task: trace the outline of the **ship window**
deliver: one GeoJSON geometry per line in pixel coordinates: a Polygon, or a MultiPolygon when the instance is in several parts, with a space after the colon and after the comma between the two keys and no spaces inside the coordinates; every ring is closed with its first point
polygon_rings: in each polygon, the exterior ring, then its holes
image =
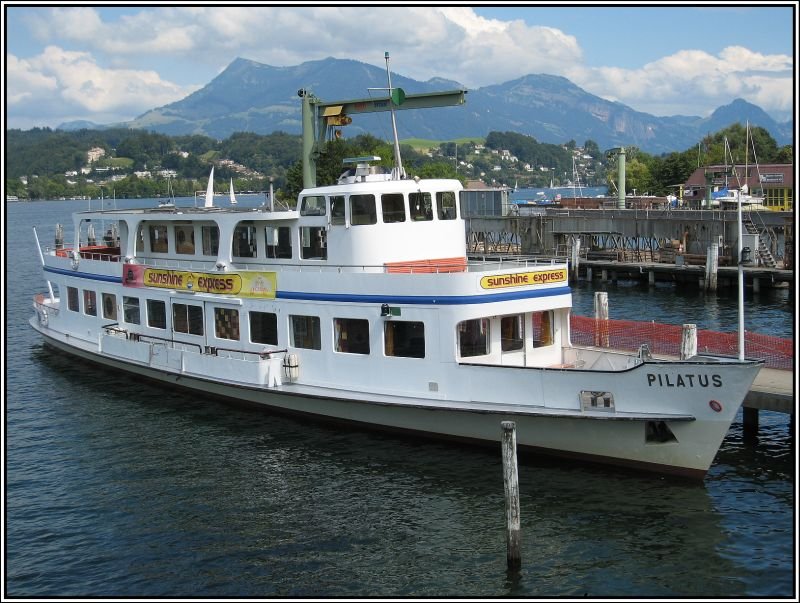
{"type": "Polygon", "coordinates": [[[288,227],[279,227],[267,226],[265,230],[266,238],[266,257],[271,258],[288,259],[292,259],[292,252],[291,229],[288,227]]]}
{"type": "Polygon", "coordinates": [[[149,226],[150,244],[150,248],[151,252],[168,253],[167,230],[166,225],[156,224],[149,226]]]}
{"type": "Polygon", "coordinates": [[[429,221],[433,219],[432,202],[432,198],[430,193],[415,192],[409,194],[409,201],[411,217],[411,221],[429,221]]]}
{"type": "Polygon", "coordinates": [[[97,316],[96,299],[96,292],[89,290],[83,290],[84,308],[84,313],[88,315],[97,316]]]}
{"type": "Polygon", "coordinates": [[[239,329],[239,311],[234,308],[222,308],[214,307],[215,329],[215,334],[217,338],[232,340],[240,340],[239,329]]]}
{"type": "Polygon", "coordinates": [[[203,311],[201,306],[186,304],[173,303],[172,307],[173,315],[173,331],[178,332],[201,336],[204,334],[203,321],[203,311]]]}
{"type": "Polygon", "coordinates": [[[176,253],[193,255],[195,252],[195,238],[193,226],[189,225],[178,225],[174,226],[176,245],[176,253]]]}
{"type": "Polygon", "coordinates": [[[153,328],[166,329],[166,305],[164,301],[147,299],[147,312],[148,326],[153,328]]]}
{"type": "Polygon", "coordinates": [[[340,225],[345,224],[345,196],[331,196],[330,198],[331,224],[340,225]]]}
{"type": "Polygon", "coordinates": [[[67,296],[68,308],[70,311],[79,312],[79,293],[77,288],[71,287],[67,287],[67,296]]]}
{"type": "Polygon", "coordinates": [[[116,297],[114,294],[104,293],[102,295],[103,317],[107,319],[117,320],[117,314],[116,297]]]}
{"type": "Polygon", "coordinates": [[[251,223],[241,223],[234,229],[232,255],[235,257],[249,258],[256,257],[257,252],[256,235],[256,227],[251,223]]]}
{"type": "Polygon", "coordinates": [[[144,252],[144,225],[140,224],[138,228],[136,239],[135,248],[137,252],[144,252]]]}
{"type": "Polygon", "coordinates": [[[301,257],[304,259],[327,259],[326,231],[325,227],[301,227],[300,231],[301,237],[301,257]]]}
{"type": "Polygon", "coordinates": [[[140,298],[124,296],[123,299],[123,310],[124,322],[132,324],[140,324],[140,298]]]}
{"type": "Polygon", "coordinates": [[[369,321],[364,319],[334,318],[334,326],[335,348],[337,352],[360,354],[370,354],[369,335],[369,321]]]}
{"type": "Polygon", "coordinates": [[[436,197],[438,214],[438,220],[451,220],[456,219],[456,196],[454,192],[450,191],[440,192],[436,193],[436,197]]]}
{"type": "Polygon", "coordinates": [[[215,225],[211,225],[207,226],[201,226],[203,255],[214,256],[218,256],[219,242],[219,228],[215,225]]]}
{"type": "Polygon", "coordinates": [[[543,312],[536,312],[532,314],[532,322],[533,348],[545,347],[553,344],[553,311],[545,311],[543,312]]]}
{"type": "Polygon", "coordinates": [[[309,316],[292,315],[290,318],[292,342],[292,347],[321,350],[320,320],[319,317],[309,316]]]}
{"type": "Polygon", "coordinates": [[[351,225],[369,225],[377,223],[377,218],[375,200],[374,195],[350,195],[351,225]]]}
{"type": "Polygon", "coordinates": [[[384,348],[386,356],[420,358],[425,358],[424,323],[415,321],[400,321],[392,320],[384,322],[384,348]]]}
{"type": "Polygon", "coordinates": [[[485,355],[489,353],[489,320],[485,318],[463,321],[458,326],[458,338],[459,352],[461,357],[467,357],[485,355]]]}
{"type": "Polygon", "coordinates": [[[277,315],[273,313],[252,311],[249,313],[250,327],[250,334],[251,342],[263,344],[277,345],[278,341],[277,324],[277,315]]]}
{"type": "Polygon", "coordinates": [[[512,316],[505,316],[501,318],[501,350],[505,352],[523,349],[524,345],[524,324],[522,315],[514,315],[512,316]]]}
{"type": "Polygon", "coordinates": [[[305,216],[322,216],[326,214],[325,197],[323,196],[309,196],[302,198],[301,203],[300,215],[305,216]]]}
{"type": "Polygon", "coordinates": [[[383,220],[384,223],[389,223],[402,222],[406,220],[404,198],[402,194],[385,194],[381,196],[383,220]]]}

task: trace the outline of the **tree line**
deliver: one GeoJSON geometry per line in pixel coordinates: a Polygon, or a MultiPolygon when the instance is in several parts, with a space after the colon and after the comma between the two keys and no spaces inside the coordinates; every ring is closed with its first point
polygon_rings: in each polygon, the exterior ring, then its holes
{"type": "MultiPolygon", "coordinates": [[[[56,131],[46,128],[6,131],[6,194],[26,199],[47,199],[76,196],[158,197],[167,195],[192,196],[197,190],[204,190],[211,164],[216,164],[215,175],[221,182],[233,177],[236,190],[268,190],[271,181],[284,199],[293,199],[302,188],[301,136],[277,132],[267,135],[239,132],[221,141],[203,135],[175,136],[121,128],[100,130],[56,131]],[[104,149],[105,156],[91,165],[109,170],[82,175],[81,168],[87,167],[87,151],[94,146],[104,149]],[[156,175],[158,170],[172,170],[178,175],[169,181],[156,175]],[[227,164],[218,163],[225,158],[249,170],[243,174],[227,164]],[[137,178],[132,172],[149,170],[153,178],[137,178]],[[113,183],[107,180],[113,173],[126,175],[113,183]]],[[[726,154],[739,164],[745,162],[745,127],[735,124],[703,139],[693,148],[654,157],[634,147],[626,147],[626,190],[659,195],[667,194],[675,184],[685,182],[697,166],[725,163],[726,154]]],[[[486,149],[506,149],[520,160],[516,164],[503,167],[503,178],[527,177],[534,186],[546,186],[545,180],[553,174],[572,173],[573,151],[578,147],[574,140],[561,145],[540,143],[533,137],[511,132],[489,132],[485,142],[486,149]],[[522,173],[520,164],[548,167],[547,172],[522,173]]],[[[402,163],[410,176],[456,178],[465,181],[491,169],[491,158],[467,153],[475,148],[474,143],[456,149],[452,143],[441,143],[436,153],[422,153],[407,145],[401,145],[402,163]],[[458,158],[467,156],[474,165],[472,171],[459,166],[458,158]]],[[[377,155],[387,169],[394,165],[394,149],[392,144],[367,134],[348,139],[335,139],[324,144],[317,158],[317,184],[333,184],[347,167],[341,163],[345,157],[377,155]]],[[[780,147],[764,128],[751,128],[750,135],[757,155],[747,152],[753,163],[792,163],[792,146],[780,147]]],[[[601,151],[595,141],[586,140],[582,151],[593,158],[593,173],[615,190],[616,156],[613,151],[601,151]]]]}

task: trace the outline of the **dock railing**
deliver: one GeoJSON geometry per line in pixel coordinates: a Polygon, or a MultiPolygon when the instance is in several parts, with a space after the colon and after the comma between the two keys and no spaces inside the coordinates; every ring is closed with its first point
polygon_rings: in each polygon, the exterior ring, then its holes
{"type": "MultiPolygon", "coordinates": [[[[605,347],[616,350],[637,351],[642,344],[647,344],[653,354],[680,357],[683,326],[645,322],[611,319],[600,319],[572,314],[570,323],[571,339],[574,345],[596,346],[598,342],[597,334],[603,335],[600,339],[605,347]]],[[[783,370],[794,370],[794,348],[792,340],[750,332],[745,332],[745,355],[749,358],[765,359],[765,367],[783,370]]],[[[738,355],[738,333],[734,332],[729,333],[697,329],[697,350],[699,354],[707,353],[734,356],[738,355]]]]}

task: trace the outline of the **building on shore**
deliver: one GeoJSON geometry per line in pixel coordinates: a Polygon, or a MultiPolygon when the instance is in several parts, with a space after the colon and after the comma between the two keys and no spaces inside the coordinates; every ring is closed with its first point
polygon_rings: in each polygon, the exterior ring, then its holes
{"type": "Polygon", "coordinates": [[[684,206],[697,209],[707,208],[713,193],[722,191],[726,188],[730,190],[741,190],[745,184],[749,194],[764,199],[763,208],[775,211],[793,211],[794,168],[793,164],[783,164],[747,165],[738,164],[734,166],[728,165],[713,165],[697,168],[683,185],[680,197],[684,206]]]}

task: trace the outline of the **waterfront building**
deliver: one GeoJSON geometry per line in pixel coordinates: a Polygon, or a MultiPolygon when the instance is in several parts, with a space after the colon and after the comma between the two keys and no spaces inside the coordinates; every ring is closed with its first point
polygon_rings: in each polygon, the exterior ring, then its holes
{"type": "Polygon", "coordinates": [[[713,165],[697,168],[683,185],[683,203],[693,208],[706,208],[712,192],[720,191],[725,188],[737,189],[746,184],[751,195],[764,198],[764,208],[775,211],[793,211],[794,168],[793,164],[767,164],[759,166],[738,164],[734,166],[726,165],[713,165]]]}

